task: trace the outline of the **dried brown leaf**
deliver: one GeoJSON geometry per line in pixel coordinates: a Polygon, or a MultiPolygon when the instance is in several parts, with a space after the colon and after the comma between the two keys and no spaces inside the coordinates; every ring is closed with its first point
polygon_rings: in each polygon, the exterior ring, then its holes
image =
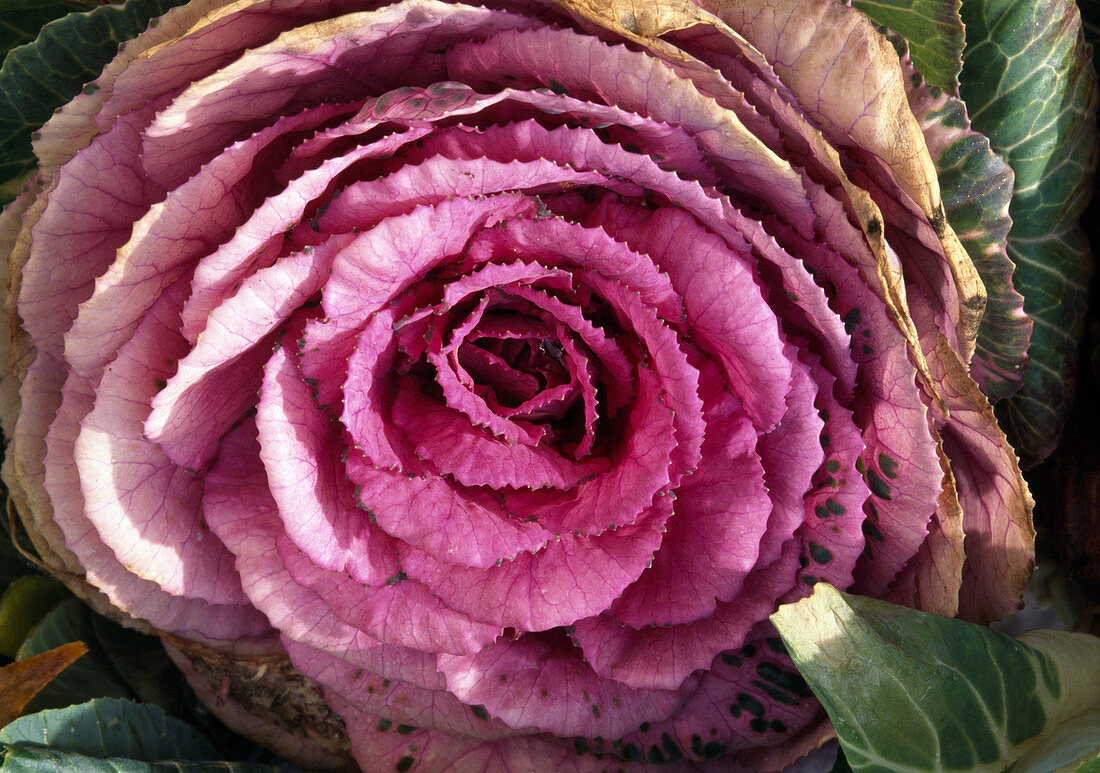
{"type": "Polygon", "coordinates": [[[88,651],[86,646],[81,642],[72,642],[0,668],[0,727],[4,726],[19,717],[27,703],[64,670],[88,651]]]}

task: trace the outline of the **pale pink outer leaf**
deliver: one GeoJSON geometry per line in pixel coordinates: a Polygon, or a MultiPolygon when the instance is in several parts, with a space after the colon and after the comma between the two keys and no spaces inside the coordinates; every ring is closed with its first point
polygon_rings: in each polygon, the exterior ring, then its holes
{"type": "MultiPolygon", "coordinates": [[[[234,553],[250,599],[285,634],[307,641],[328,641],[327,649],[340,644],[342,657],[373,656],[379,644],[397,647],[394,654],[403,658],[405,647],[427,651],[465,653],[478,650],[497,637],[499,629],[476,623],[444,607],[413,580],[402,580],[377,588],[366,588],[345,574],[319,569],[284,536],[277,505],[267,489],[266,476],[259,455],[255,424],[247,421],[228,434],[222,444],[222,453],[206,478],[203,504],[210,527],[234,553]]],[[[376,662],[370,670],[379,670],[376,662]]]]}
{"type": "Polygon", "coordinates": [[[404,546],[400,550],[402,564],[409,576],[419,580],[450,607],[482,621],[523,631],[542,631],[599,613],[637,579],[660,546],[665,523],[671,512],[670,497],[664,496],[637,517],[637,523],[593,536],[560,535],[537,552],[523,553],[499,565],[482,569],[450,565],[433,559],[422,552],[404,546]]]}
{"type": "Polygon", "coordinates": [[[380,676],[356,664],[289,639],[283,639],[286,650],[296,668],[304,674],[322,684],[328,693],[338,695],[357,709],[377,718],[380,732],[392,729],[399,735],[408,735],[411,728],[428,728],[474,741],[497,741],[519,735],[517,731],[498,719],[490,717],[484,710],[476,711],[448,691],[441,675],[430,688],[396,678],[380,676]]]}
{"type": "Polygon", "coordinates": [[[200,339],[180,360],[175,372],[152,400],[152,409],[144,425],[145,435],[158,443],[178,464],[195,469],[201,468],[213,454],[216,441],[255,401],[260,366],[271,345],[269,338],[265,348],[262,343],[302,304],[321,289],[328,275],[330,253],[306,248],[302,253],[288,256],[248,277],[235,295],[225,301],[212,312],[200,339]]]}
{"type": "Polygon", "coordinates": [[[259,434],[260,456],[264,463],[269,490],[277,505],[285,533],[318,567],[331,571],[344,571],[363,585],[380,585],[400,571],[394,543],[378,530],[369,527],[366,513],[356,505],[354,491],[344,474],[340,457],[341,437],[333,422],[314,408],[308,388],[291,364],[288,346],[293,343],[292,332],[287,333],[264,371],[263,398],[259,403],[256,420],[259,434]]]}
{"type": "Polygon", "coordinates": [[[500,641],[474,654],[465,656],[439,655],[438,664],[447,681],[447,688],[465,702],[483,704],[490,714],[519,730],[534,728],[560,736],[601,736],[614,739],[644,722],[667,718],[682,705],[685,696],[676,690],[633,689],[595,675],[563,634],[554,632],[543,635],[526,635],[514,641],[500,641]]]}
{"type": "Polygon", "coordinates": [[[84,513],[124,565],[139,576],[150,579],[174,595],[222,604],[241,604],[245,600],[229,552],[216,540],[210,538],[201,522],[201,480],[173,464],[155,444],[142,437],[142,425],[148,413],[148,402],[183,347],[178,331],[178,315],[187,284],[177,283],[156,302],[102,377],[91,412],[84,417],[73,450],[84,498],[84,513]]]}
{"type": "Polygon", "coordinates": [[[165,199],[151,206],[135,224],[126,243],[119,248],[109,269],[97,278],[93,294],[81,304],[78,314],[65,338],[70,365],[85,375],[100,369],[131,333],[153,301],[196,260],[234,233],[243,218],[247,216],[257,192],[247,187],[270,186],[269,173],[252,168],[257,155],[289,133],[311,128],[339,111],[326,107],[282,120],[232,145],[182,185],[169,191],[165,199]]]}

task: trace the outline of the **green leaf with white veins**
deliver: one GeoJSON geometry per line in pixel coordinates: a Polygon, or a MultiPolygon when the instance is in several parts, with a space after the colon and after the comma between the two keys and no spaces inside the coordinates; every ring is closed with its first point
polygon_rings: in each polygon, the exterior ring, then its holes
{"type": "Polygon", "coordinates": [[[960,0],[852,0],[852,5],[866,14],[876,23],[887,27],[906,38],[914,65],[922,74],[926,82],[953,95],[958,95],[959,73],[962,67],[961,53],[963,49],[965,33],[959,14],[960,0]]]}
{"type": "Polygon", "coordinates": [[[1088,245],[1078,222],[1091,191],[1090,179],[1096,163],[1096,79],[1081,32],[1080,18],[1074,0],[964,0],[961,11],[967,37],[959,86],[974,128],[988,136],[994,150],[1002,154],[1015,172],[1015,187],[1010,209],[1013,224],[1008,237],[1008,255],[1016,263],[1015,287],[1024,297],[1024,309],[1035,322],[1021,390],[998,406],[999,416],[1025,467],[1033,466],[1047,456],[1056,445],[1071,402],[1075,360],[1084,320],[1092,262],[1088,245]]]}
{"type": "MultiPolygon", "coordinates": [[[[31,148],[31,136],[49,119],[55,109],[69,102],[88,83],[97,77],[107,63],[117,54],[119,45],[145,30],[152,19],[187,0],[131,0],[123,6],[94,4],[94,10],[70,14],[45,25],[32,42],[15,48],[9,52],[0,68],[0,203],[5,203],[16,196],[25,178],[34,170],[36,161],[31,148]]],[[[0,10],[20,11],[20,4],[7,0],[0,0],[0,10]]],[[[44,4],[58,10],[55,2],[44,4]]]]}
{"type": "Polygon", "coordinates": [[[771,617],[800,672],[828,712],[852,771],[962,771],[1043,773],[1076,767],[1100,753],[1100,637],[1057,631],[1033,631],[1016,640],[987,628],[837,591],[826,583],[817,583],[812,596],[781,608],[771,617]]]}

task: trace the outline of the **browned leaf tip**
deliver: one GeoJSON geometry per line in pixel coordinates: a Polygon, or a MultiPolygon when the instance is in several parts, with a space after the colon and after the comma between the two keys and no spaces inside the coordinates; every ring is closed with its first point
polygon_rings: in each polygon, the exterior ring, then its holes
{"type": "Polygon", "coordinates": [[[87,647],[81,642],[72,642],[0,668],[0,728],[19,717],[27,703],[66,668],[87,652],[87,647]]]}

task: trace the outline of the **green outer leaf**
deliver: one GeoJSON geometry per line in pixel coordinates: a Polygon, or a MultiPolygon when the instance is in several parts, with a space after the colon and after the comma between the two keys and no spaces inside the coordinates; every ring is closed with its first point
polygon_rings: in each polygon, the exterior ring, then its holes
{"type": "Polygon", "coordinates": [[[863,12],[875,22],[900,34],[908,41],[913,62],[927,83],[957,96],[965,36],[963,24],[959,17],[960,0],[852,0],[852,5],[863,12]]]}
{"type": "Polygon", "coordinates": [[[1098,756],[1086,762],[1076,769],[1075,773],[1100,773],[1100,754],[1098,756]]]}
{"type": "Polygon", "coordinates": [[[72,598],[60,603],[48,613],[26,639],[18,654],[20,660],[74,641],[81,641],[89,648],[88,652],[48,684],[27,706],[26,712],[31,713],[45,709],[62,707],[100,697],[132,698],[136,697],[99,647],[93,621],[94,613],[79,599],[72,598]]]}
{"type": "Polygon", "coordinates": [[[216,761],[200,762],[184,762],[166,761],[148,762],[114,757],[103,759],[38,746],[16,745],[8,748],[4,763],[0,768],[3,773],[81,773],[171,773],[176,770],[182,773],[275,773],[282,770],[272,766],[250,763],[232,763],[216,761]]]}
{"type": "Polygon", "coordinates": [[[812,597],[781,607],[772,618],[795,663],[831,718],[852,771],[1002,771],[1016,759],[1021,766],[1012,773],[1054,770],[1084,757],[1062,758],[1068,741],[1100,748],[1100,737],[1090,729],[1100,722],[1100,639],[1089,635],[1047,631],[1027,638],[1027,644],[980,626],[841,592],[825,583],[816,584],[812,597]],[[1065,727],[1069,735],[1057,735],[1065,727]]]}
{"type": "Polygon", "coordinates": [[[1016,173],[1015,188],[1010,211],[1013,221],[1007,249],[1017,268],[1014,281],[1035,324],[1029,355],[1031,359],[1021,390],[998,407],[1000,416],[1025,468],[1039,462],[1055,448],[1071,402],[1077,346],[1082,330],[1092,264],[1087,243],[1077,224],[1090,192],[1090,177],[1096,161],[1096,80],[1081,35],[1079,16],[1072,0],[965,0],[961,11],[968,38],[959,90],[969,109],[974,128],[988,136],[994,149],[1005,157],[1016,173]]]}
{"type": "Polygon", "coordinates": [[[965,106],[960,100],[942,93],[927,92],[910,96],[930,152],[936,165],[947,218],[976,267],[986,288],[988,300],[978,334],[971,373],[986,395],[994,401],[1008,397],[1020,389],[1033,327],[1032,321],[1023,311],[1024,300],[1013,284],[1014,266],[1007,256],[1006,243],[1012,220],[1008,214],[1015,175],[1004,159],[992,151],[986,137],[972,130],[965,106]]]}
{"type": "Polygon", "coordinates": [[[1017,637],[1018,641],[1046,655],[1062,673],[1064,683],[1067,687],[1066,695],[1058,715],[1060,721],[1048,726],[1040,742],[1031,746],[1007,769],[1009,773],[1045,773],[1056,768],[1073,767],[1100,754],[1100,638],[1083,634],[1051,630],[1030,630],[1017,637]]]}
{"type": "Polygon", "coordinates": [[[99,758],[118,757],[148,761],[167,760],[183,760],[198,761],[220,759],[220,755],[205,737],[186,724],[165,714],[159,707],[111,698],[103,698],[62,709],[45,711],[21,717],[0,730],[0,745],[32,744],[99,758]]]}
{"type": "MultiPolygon", "coordinates": [[[[130,0],[123,6],[101,6],[90,12],[72,14],[46,25],[33,43],[18,47],[10,52],[0,70],[0,184],[24,177],[34,169],[35,161],[31,148],[32,134],[48,120],[55,109],[65,104],[78,94],[85,84],[95,79],[117,52],[120,44],[145,30],[152,19],[187,0],[130,0]]],[[[10,196],[10,186],[0,185],[0,190],[10,196]]]]}
{"type": "Polygon", "coordinates": [[[0,0],[0,59],[15,47],[33,41],[46,23],[72,12],[87,11],[98,5],[94,0],[0,0]]]}
{"type": "Polygon", "coordinates": [[[166,653],[159,639],[122,626],[97,614],[91,614],[90,618],[95,634],[95,645],[90,648],[97,654],[101,652],[132,692],[144,703],[155,703],[172,715],[180,715],[184,708],[182,677],[166,653]]]}
{"type": "Polygon", "coordinates": [[[9,657],[15,657],[16,653],[30,630],[52,609],[70,594],[67,588],[58,580],[38,575],[27,575],[16,580],[8,587],[0,601],[0,654],[9,657]]]}
{"type": "MultiPolygon", "coordinates": [[[[17,550],[8,532],[6,518],[0,516],[0,594],[11,584],[21,577],[35,573],[36,568],[23,556],[17,550]]],[[[3,488],[0,486],[0,497],[4,494],[3,488]]]]}

